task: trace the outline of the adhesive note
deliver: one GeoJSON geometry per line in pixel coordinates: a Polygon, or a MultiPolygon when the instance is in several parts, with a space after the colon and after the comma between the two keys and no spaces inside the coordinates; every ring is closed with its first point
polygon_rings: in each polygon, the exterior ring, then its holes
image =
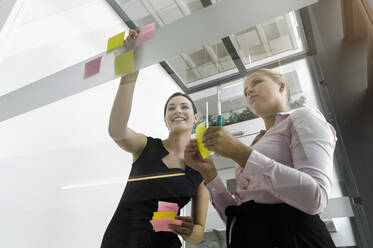
{"type": "Polygon", "coordinates": [[[174,220],[174,223],[172,224],[180,226],[182,225],[182,220],[174,220]]]}
{"type": "Polygon", "coordinates": [[[177,203],[166,202],[162,201],[158,201],[158,210],[156,211],[161,212],[173,212],[178,213],[179,208],[177,203]]]}
{"type": "Polygon", "coordinates": [[[155,232],[164,231],[171,231],[168,226],[170,224],[181,226],[182,222],[181,220],[175,220],[175,222],[173,222],[171,218],[163,218],[165,219],[151,220],[150,221],[150,222],[152,225],[155,232]]]}
{"type": "Polygon", "coordinates": [[[98,73],[99,73],[101,64],[102,56],[91,61],[86,63],[85,65],[85,69],[84,78],[87,78],[92,76],[98,73]]]}
{"type": "Polygon", "coordinates": [[[203,145],[202,140],[203,136],[206,131],[207,130],[205,126],[205,122],[201,122],[196,128],[196,139],[198,148],[201,154],[203,159],[205,159],[211,155],[212,151],[210,151],[203,145]]]}
{"type": "Polygon", "coordinates": [[[125,73],[133,70],[134,66],[134,53],[133,49],[129,51],[115,57],[115,74],[117,75],[125,73]]]}
{"type": "Polygon", "coordinates": [[[155,220],[165,218],[171,218],[173,222],[175,219],[176,213],[174,212],[154,212],[153,214],[153,218],[151,219],[155,220]]]}
{"type": "Polygon", "coordinates": [[[107,48],[107,52],[110,52],[124,45],[124,38],[125,32],[122,32],[108,39],[107,48]]]}
{"type": "Polygon", "coordinates": [[[154,38],[155,36],[155,23],[151,23],[153,24],[150,24],[141,28],[139,33],[136,39],[135,46],[136,47],[140,46],[143,43],[149,40],[154,38]]]}
{"type": "Polygon", "coordinates": [[[165,219],[150,220],[151,223],[155,232],[164,231],[170,231],[168,225],[173,223],[171,218],[163,218],[165,219]]]}

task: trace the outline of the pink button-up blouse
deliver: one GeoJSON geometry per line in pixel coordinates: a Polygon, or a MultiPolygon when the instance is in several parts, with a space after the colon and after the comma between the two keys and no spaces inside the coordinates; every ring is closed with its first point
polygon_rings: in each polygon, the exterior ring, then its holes
{"type": "Polygon", "coordinates": [[[328,201],[328,195],[331,190],[331,180],[333,168],[333,154],[337,140],[335,130],[318,110],[307,108],[301,108],[287,112],[283,112],[276,115],[274,125],[266,131],[261,131],[250,146],[253,150],[244,167],[236,166],[235,171],[237,182],[237,188],[233,197],[227,190],[219,176],[206,185],[210,193],[212,203],[222,219],[226,222],[225,209],[231,205],[237,205],[252,200],[258,203],[274,204],[279,203],[286,203],[308,214],[321,214],[328,201]]]}

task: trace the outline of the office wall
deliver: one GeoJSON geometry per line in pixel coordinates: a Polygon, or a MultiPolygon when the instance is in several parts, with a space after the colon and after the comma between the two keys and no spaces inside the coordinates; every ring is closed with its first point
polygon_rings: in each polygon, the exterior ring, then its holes
{"type": "MultiPolygon", "coordinates": [[[[108,123],[110,111],[119,82],[118,79],[89,90],[0,123],[0,247],[13,248],[25,247],[30,248],[83,248],[99,247],[103,233],[114,212],[124,188],[131,166],[132,157],[117,147],[108,135],[108,123]]],[[[127,28],[105,1],[82,0],[78,1],[65,1],[49,5],[39,0],[34,2],[33,8],[20,12],[17,28],[8,34],[7,39],[1,46],[3,62],[0,66],[1,81],[0,92],[4,94],[26,84],[90,57],[105,49],[107,37],[127,28]],[[98,19],[96,13],[102,15],[98,19]]],[[[133,106],[128,125],[136,131],[156,137],[167,138],[168,132],[163,120],[163,105],[169,96],[180,89],[163,69],[158,64],[141,70],[135,92],[133,106]]]]}
{"type": "MultiPolygon", "coordinates": [[[[116,207],[124,188],[131,166],[132,156],[120,149],[110,139],[107,130],[110,111],[118,83],[117,80],[78,95],[60,101],[9,120],[0,124],[0,232],[0,247],[15,248],[23,247],[34,248],[66,248],[99,247],[103,233],[116,207]]],[[[158,64],[142,71],[136,87],[133,108],[129,124],[134,130],[157,137],[166,138],[168,133],[163,121],[163,105],[170,94],[180,90],[158,64]]]]}

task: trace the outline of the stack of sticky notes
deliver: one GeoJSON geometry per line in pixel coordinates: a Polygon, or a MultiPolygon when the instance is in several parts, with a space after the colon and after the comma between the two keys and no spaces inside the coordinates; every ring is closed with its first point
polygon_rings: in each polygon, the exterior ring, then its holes
{"type": "Polygon", "coordinates": [[[175,215],[176,217],[179,209],[179,208],[177,203],[173,203],[169,202],[159,201],[158,204],[158,208],[157,212],[154,212],[152,220],[150,220],[151,223],[155,232],[164,231],[171,231],[168,226],[170,224],[181,226],[182,221],[180,220],[175,220],[175,215]]]}
{"type": "Polygon", "coordinates": [[[203,159],[205,159],[211,155],[212,153],[212,151],[210,151],[206,148],[202,142],[203,136],[207,129],[205,123],[206,122],[201,122],[196,128],[196,139],[197,145],[203,159]]]}

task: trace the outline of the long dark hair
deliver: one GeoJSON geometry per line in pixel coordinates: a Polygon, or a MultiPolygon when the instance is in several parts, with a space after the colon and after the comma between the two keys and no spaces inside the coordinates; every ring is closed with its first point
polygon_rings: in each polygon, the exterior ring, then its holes
{"type": "Polygon", "coordinates": [[[170,100],[174,97],[178,96],[182,96],[188,99],[191,103],[193,108],[194,114],[197,114],[197,109],[192,99],[187,95],[180,92],[175,92],[177,93],[172,94],[168,99],[164,107],[164,116],[165,118],[167,107],[167,106],[170,100]]]}

